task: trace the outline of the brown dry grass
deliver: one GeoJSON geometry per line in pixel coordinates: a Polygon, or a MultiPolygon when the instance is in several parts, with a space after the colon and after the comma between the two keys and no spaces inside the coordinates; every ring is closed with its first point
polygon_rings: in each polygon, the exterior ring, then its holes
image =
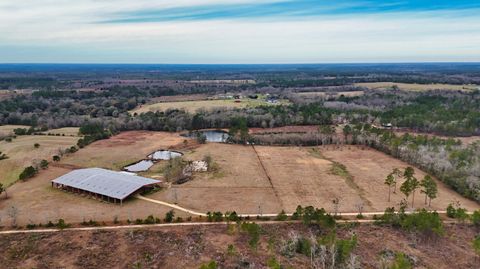
{"type": "Polygon", "coordinates": [[[64,159],[62,163],[70,164],[82,167],[100,167],[108,169],[120,170],[124,166],[145,158],[149,154],[158,149],[168,149],[176,145],[181,144],[184,138],[172,133],[140,131],[133,131],[129,132],[124,132],[109,139],[98,141],[69,157],[64,159]]]}
{"type": "MultiPolygon", "coordinates": [[[[151,214],[162,217],[170,209],[135,199],[125,202],[122,207],[115,205],[101,202],[51,188],[50,181],[70,171],[74,168],[87,167],[101,167],[113,169],[121,168],[123,164],[145,158],[148,154],[157,149],[169,148],[182,142],[183,138],[175,134],[159,132],[139,132],[126,132],[106,140],[98,141],[79,151],[64,158],[57,164],[52,164],[48,170],[41,171],[39,175],[25,182],[19,182],[8,188],[9,199],[0,201],[0,216],[6,216],[9,208],[13,206],[19,209],[18,223],[22,225],[30,223],[44,223],[50,220],[53,221],[63,218],[68,222],[80,222],[84,220],[112,221],[115,215],[122,219],[129,219],[144,218],[151,214]]],[[[35,138],[68,139],[75,139],[71,137],[41,136],[35,136],[35,138]]],[[[5,217],[2,222],[9,225],[10,219],[5,217]]]]}
{"type": "Polygon", "coordinates": [[[43,134],[64,135],[65,136],[80,136],[79,133],[79,128],[77,127],[65,127],[63,128],[53,129],[43,132],[43,134]]]}
{"type": "Polygon", "coordinates": [[[0,214],[2,217],[2,225],[9,226],[12,219],[7,216],[7,211],[13,206],[18,209],[18,214],[17,221],[19,225],[25,225],[31,223],[41,223],[45,224],[49,221],[56,222],[59,218],[63,218],[67,223],[78,223],[91,220],[112,222],[115,216],[122,220],[130,219],[143,218],[151,214],[162,218],[169,209],[136,199],[134,199],[124,202],[123,206],[102,202],[52,188],[51,185],[51,180],[71,171],[70,169],[51,166],[47,171],[41,171],[39,175],[32,179],[26,182],[19,182],[15,184],[8,189],[8,199],[0,201],[0,214]]]}
{"type": "Polygon", "coordinates": [[[52,156],[58,154],[59,149],[64,149],[69,147],[75,145],[78,139],[77,137],[49,136],[32,136],[19,136],[11,141],[13,142],[0,141],[0,151],[8,155],[8,159],[0,160],[0,182],[7,185],[11,184],[18,179],[19,175],[24,168],[31,165],[34,160],[40,160],[45,159],[49,161],[51,160],[52,156]],[[34,145],[35,143],[39,143],[40,147],[35,149],[34,145]]]}
{"type": "Polygon", "coordinates": [[[280,212],[281,208],[273,190],[252,148],[247,146],[210,143],[200,147],[185,155],[185,158],[191,160],[202,160],[206,155],[210,155],[219,166],[220,170],[214,173],[198,173],[193,180],[184,184],[175,186],[163,192],[159,192],[152,195],[152,198],[160,199],[174,203],[203,212],[212,211],[231,211],[235,210],[239,213],[248,213],[252,214],[280,212]]]}
{"type": "MultiPolygon", "coordinates": [[[[387,207],[396,205],[403,196],[399,194],[393,195],[391,204],[387,202],[387,189],[383,182],[386,175],[395,167],[406,168],[407,164],[377,151],[352,146],[339,148],[332,146],[320,147],[315,151],[311,148],[289,147],[255,147],[258,157],[253,147],[246,146],[210,143],[198,146],[183,143],[184,138],[174,133],[136,131],[123,133],[106,140],[98,141],[63,159],[27,182],[21,182],[8,188],[10,199],[0,201],[0,216],[6,216],[8,208],[15,205],[19,210],[19,224],[36,223],[63,218],[70,222],[80,222],[84,220],[112,221],[115,215],[122,219],[144,218],[150,214],[162,217],[169,209],[156,204],[134,199],[126,203],[122,207],[93,200],[52,189],[50,185],[51,180],[76,168],[83,167],[102,167],[112,169],[119,169],[124,165],[142,159],[155,150],[172,148],[177,149],[184,148],[185,158],[191,160],[200,160],[209,154],[220,167],[218,172],[197,173],[192,181],[148,195],[150,198],[159,199],[170,202],[201,212],[214,211],[235,211],[248,214],[277,213],[284,209],[291,213],[297,205],[311,205],[333,210],[332,200],[337,197],[341,199],[340,212],[356,212],[356,206],[361,200],[365,205],[364,211],[382,211],[387,207]],[[347,170],[346,174],[331,172],[334,162],[345,164],[347,170]]],[[[432,202],[433,208],[444,210],[450,201],[459,200],[463,206],[470,210],[479,208],[478,204],[465,199],[440,183],[439,197],[432,202]]],[[[423,206],[423,197],[417,192],[416,207],[423,206]]],[[[420,179],[425,174],[417,169],[417,175],[420,179]]],[[[3,218],[3,222],[10,222],[10,218],[3,218]]]]}
{"type": "Polygon", "coordinates": [[[452,90],[469,91],[474,90],[480,87],[476,85],[461,85],[439,84],[423,84],[405,83],[383,82],[374,82],[372,83],[356,83],[355,86],[366,87],[372,89],[382,89],[391,88],[395,85],[404,90],[418,91],[435,90],[452,90]]]}
{"type": "Polygon", "coordinates": [[[295,93],[300,96],[309,98],[318,97],[338,97],[342,95],[348,97],[355,97],[364,95],[364,92],[362,91],[347,91],[343,92],[301,92],[295,93]]]}
{"type": "MultiPolygon", "coordinates": [[[[178,109],[185,110],[190,113],[194,113],[200,110],[211,110],[223,108],[233,109],[234,108],[240,108],[255,107],[263,105],[273,105],[275,104],[270,104],[261,99],[252,99],[244,98],[240,100],[204,100],[190,101],[168,102],[163,102],[143,105],[129,112],[132,113],[144,113],[149,112],[164,111],[170,109],[178,109]]],[[[278,104],[287,104],[289,101],[283,100],[278,104]]]]}
{"type": "Polygon", "coordinates": [[[1,125],[0,128],[0,135],[11,135],[13,134],[13,130],[19,128],[30,128],[30,126],[22,125],[1,125]]]}
{"type": "MultiPolygon", "coordinates": [[[[384,182],[387,175],[395,168],[407,168],[408,164],[392,157],[375,150],[367,148],[352,146],[344,146],[339,148],[331,146],[319,147],[322,155],[329,159],[344,164],[352,177],[356,184],[365,191],[366,197],[372,202],[373,208],[377,211],[382,211],[388,207],[397,206],[405,196],[398,190],[403,181],[399,181],[397,187],[397,193],[391,195],[391,202],[387,202],[388,194],[388,189],[384,182]]],[[[462,197],[458,194],[439,181],[437,181],[438,187],[438,197],[432,201],[432,208],[438,210],[445,210],[448,204],[456,200],[460,202],[462,206],[470,210],[475,210],[480,208],[479,204],[475,202],[462,197]]],[[[418,208],[424,207],[424,197],[418,189],[415,196],[415,207],[418,208]]],[[[427,174],[419,169],[415,169],[416,177],[420,180],[427,174]]],[[[411,205],[411,196],[408,201],[411,205]]]]}

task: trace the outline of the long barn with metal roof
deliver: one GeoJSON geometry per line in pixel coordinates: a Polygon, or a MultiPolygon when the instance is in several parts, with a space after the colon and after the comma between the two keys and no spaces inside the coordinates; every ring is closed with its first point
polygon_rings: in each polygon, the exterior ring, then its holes
{"type": "Polygon", "coordinates": [[[72,171],[62,176],[52,180],[52,187],[67,190],[76,193],[92,196],[96,198],[114,202],[114,203],[118,202],[122,203],[124,199],[136,192],[146,188],[153,187],[160,184],[161,181],[129,174],[98,168],[87,168],[72,171]]]}

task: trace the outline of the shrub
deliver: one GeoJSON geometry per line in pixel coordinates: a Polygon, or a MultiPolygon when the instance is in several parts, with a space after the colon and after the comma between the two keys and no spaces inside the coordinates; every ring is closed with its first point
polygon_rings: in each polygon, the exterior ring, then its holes
{"type": "Polygon", "coordinates": [[[208,262],[210,263],[202,264],[200,267],[200,269],[217,269],[217,265],[216,261],[215,261],[211,260],[213,261],[208,262]]]}
{"type": "Polygon", "coordinates": [[[395,257],[395,259],[389,268],[392,269],[408,269],[412,268],[412,265],[406,255],[402,253],[397,253],[395,257]]]}
{"type": "Polygon", "coordinates": [[[54,162],[56,162],[60,161],[60,157],[58,155],[54,155],[52,158],[54,162]]]}
{"type": "Polygon", "coordinates": [[[439,235],[443,235],[443,225],[439,215],[437,212],[429,212],[424,209],[408,215],[403,212],[403,210],[395,214],[394,208],[386,208],[384,215],[379,218],[376,222],[378,224],[390,225],[394,227],[398,227],[410,231],[422,233],[427,235],[432,234],[439,235]]]}
{"type": "Polygon", "coordinates": [[[63,219],[59,219],[56,225],[57,228],[62,229],[68,228],[70,225],[66,223],[63,219]]]}
{"type": "Polygon", "coordinates": [[[281,264],[277,261],[275,257],[270,257],[272,258],[269,258],[267,262],[267,266],[271,269],[280,269],[282,268],[281,264]]]}
{"type": "Polygon", "coordinates": [[[478,228],[480,228],[480,210],[478,210],[474,212],[472,216],[472,223],[478,228]]]}
{"type": "Polygon", "coordinates": [[[447,215],[449,218],[453,218],[458,219],[462,221],[464,221],[469,218],[469,217],[465,208],[461,208],[458,203],[454,206],[453,204],[449,204],[446,211],[447,211],[447,215]]]}
{"type": "Polygon", "coordinates": [[[249,246],[254,249],[256,249],[260,238],[261,228],[258,224],[252,222],[252,223],[245,222],[241,224],[241,229],[246,232],[247,232],[250,237],[250,239],[248,242],[249,246]]]}
{"type": "Polygon", "coordinates": [[[40,146],[40,144],[39,143],[35,143],[34,146],[34,148],[39,148],[40,146]]]}
{"type": "Polygon", "coordinates": [[[343,240],[337,240],[336,244],[337,248],[337,262],[341,264],[347,261],[347,259],[350,255],[357,244],[357,238],[354,234],[351,239],[343,240]]]}
{"type": "Polygon", "coordinates": [[[455,218],[456,212],[456,210],[454,206],[452,205],[454,204],[449,204],[446,210],[446,213],[449,218],[455,218]]]}
{"type": "Polygon", "coordinates": [[[145,224],[151,224],[160,223],[160,219],[156,218],[152,215],[150,215],[142,222],[145,224]]]}
{"type": "Polygon", "coordinates": [[[284,221],[288,219],[288,217],[283,209],[276,217],[275,220],[280,221],[284,221]]]}
{"type": "Polygon", "coordinates": [[[478,235],[473,241],[473,247],[475,252],[479,257],[480,255],[480,235],[478,235]]]}
{"type": "Polygon", "coordinates": [[[42,160],[41,160],[40,164],[40,168],[43,169],[47,169],[49,164],[50,163],[46,160],[44,159],[42,160]]]}
{"type": "Polygon", "coordinates": [[[223,221],[223,214],[220,212],[207,212],[207,220],[210,222],[219,222],[223,221]]]}
{"type": "Polygon", "coordinates": [[[225,214],[225,218],[229,221],[233,221],[237,222],[236,221],[240,220],[240,218],[235,211],[231,212],[226,212],[225,214]]]}
{"type": "Polygon", "coordinates": [[[232,256],[234,256],[236,254],[236,250],[234,245],[230,244],[227,247],[227,255],[232,256]]]}
{"type": "Polygon", "coordinates": [[[298,240],[296,246],[296,252],[304,255],[308,257],[310,257],[311,253],[311,241],[303,237],[299,239],[298,240]]]}
{"type": "Polygon", "coordinates": [[[33,166],[28,166],[30,167],[26,167],[19,176],[20,181],[21,180],[25,180],[32,177],[38,172],[33,166]]]}
{"type": "Polygon", "coordinates": [[[86,226],[90,226],[94,227],[99,226],[99,223],[96,221],[90,219],[88,222],[84,221],[81,224],[81,225],[86,226]]]}
{"type": "Polygon", "coordinates": [[[167,212],[165,216],[165,217],[164,221],[169,223],[173,221],[174,217],[175,214],[173,210],[171,210],[167,212]]]}

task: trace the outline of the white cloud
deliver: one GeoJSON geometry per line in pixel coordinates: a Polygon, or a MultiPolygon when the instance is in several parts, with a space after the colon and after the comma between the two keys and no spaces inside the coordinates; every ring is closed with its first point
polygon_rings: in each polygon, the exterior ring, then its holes
{"type": "MultiPolygon", "coordinates": [[[[86,0],[80,1],[57,0],[25,1],[3,0],[0,4],[0,50],[0,62],[20,62],[24,61],[55,62],[138,62],[200,63],[327,62],[452,61],[480,61],[480,19],[472,16],[446,12],[396,13],[375,15],[327,16],[304,19],[295,19],[266,21],[250,20],[221,20],[127,24],[98,24],[93,22],[104,19],[111,13],[148,8],[197,5],[200,1],[185,0],[169,1],[86,0]]],[[[201,3],[232,3],[227,1],[202,0],[201,3]]],[[[235,2],[255,2],[239,0],[235,2]]]]}

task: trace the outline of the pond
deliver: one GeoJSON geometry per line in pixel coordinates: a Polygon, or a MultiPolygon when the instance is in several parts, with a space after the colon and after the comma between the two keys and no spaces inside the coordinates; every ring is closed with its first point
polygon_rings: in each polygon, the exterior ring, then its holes
{"type": "Polygon", "coordinates": [[[124,167],[124,171],[125,170],[129,172],[141,172],[146,171],[153,166],[154,162],[151,160],[143,160],[134,164],[124,167]]]}
{"type": "Polygon", "coordinates": [[[148,155],[148,158],[155,160],[169,160],[174,158],[181,157],[183,154],[179,152],[172,151],[166,150],[160,150],[148,155]]]}
{"type": "Polygon", "coordinates": [[[195,138],[200,134],[205,136],[207,142],[218,142],[222,143],[226,142],[229,136],[227,132],[220,130],[205,130],[203,131],[197,131],[188,133],[186,136],[191,138],[195,138]]]}

